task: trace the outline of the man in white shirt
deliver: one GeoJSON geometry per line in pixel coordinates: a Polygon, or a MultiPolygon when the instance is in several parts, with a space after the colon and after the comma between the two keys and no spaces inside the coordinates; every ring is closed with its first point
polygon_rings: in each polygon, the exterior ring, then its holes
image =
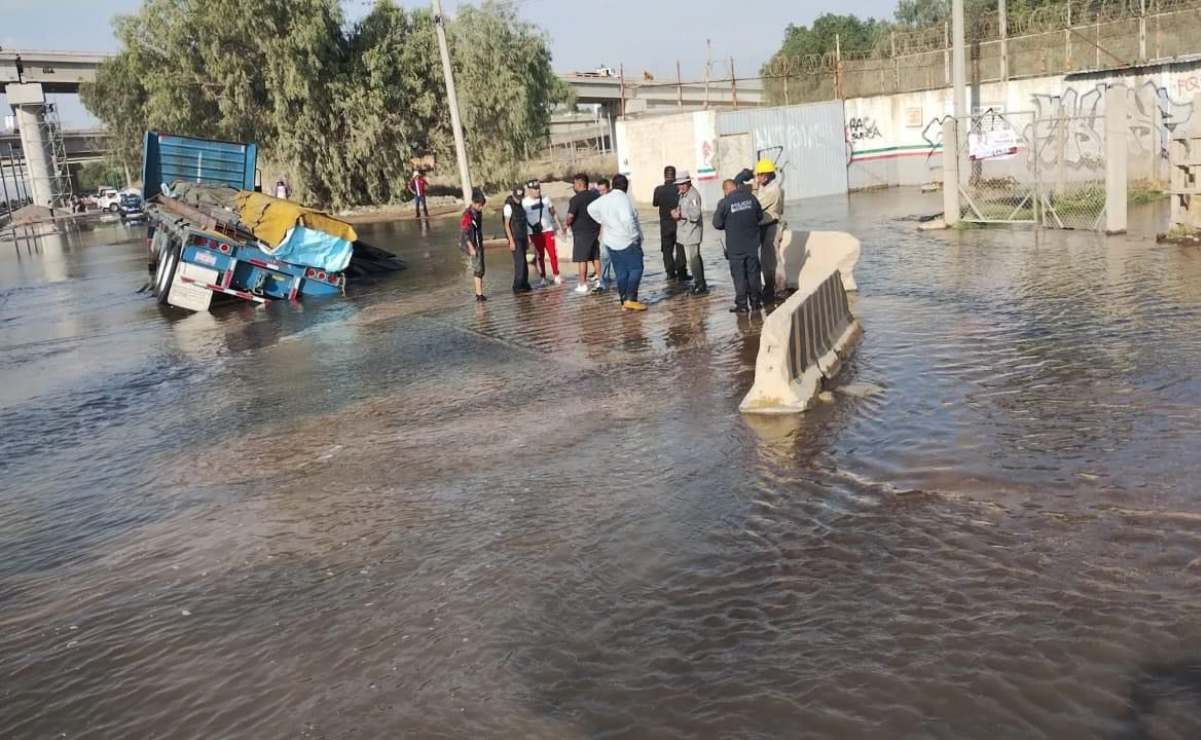
{"type": "Polygon", "coordinates": [[[602,226],[602,240],[609,253],[615,271],[619,297],[623,310],[646,311],[647,306],[638,301],[638,291],[643,271],[642,232],[637,212],[627,195],[629,183],[627,176],[619,174],[612,179],[612,191],[589,204],[587,213],[602,226]]]}
{"type": "Polygon", "coordinates": [[[549,255],[554,285],[563,284],[559,272],[558,259],[555,238],[556,230],[565,231],[549,198],[544,198],[541,193],[540,183],[536,180],[530,180],[526,185],[526,197],[521,201],[525,211],[531,242],[535,249],[537,267],[541,277],[541,287],[547,286],[546,257],[549,255]]]}

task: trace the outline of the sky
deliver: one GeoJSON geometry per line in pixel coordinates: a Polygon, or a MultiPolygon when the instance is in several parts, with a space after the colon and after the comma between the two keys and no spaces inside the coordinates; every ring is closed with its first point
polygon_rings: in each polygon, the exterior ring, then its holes
{"type": "MultiPolygon", "coordinates": [[[[686,79],[702,79],[706,55],[706,39],[711,40],[713,59],[726,66],[733,55],[738,75],[755,70],[780,46],[788,23],[807,24],[824,12],[853,13],[861,16],[890,17],[897,0],[759,0],[753,3],[723,0],[518,0],[521,16],[544,29],[549,37],[555,68],[560,72],[589,70],[603,64],[614,68],[623,63],[627,74],[640,77],[644,70],[658,77],[674,77],[677,59],[686,79]]],[[[110,51],[119,48],[110,28],[112,15],[135,12],[142,0],[0,0],[0,48],[110,51]]],[[[72,95],[59,100],[64,123],[71,127],[93,123],[72,95]]],[[[374,0],[342,0],[351,19],[368,11],[374,0]]],[[[400,0],[409,8],[428,5],[422,0],[400,0]]],[[[453,13],[459,1],[444,0],[445,11],[453,13]]]]}

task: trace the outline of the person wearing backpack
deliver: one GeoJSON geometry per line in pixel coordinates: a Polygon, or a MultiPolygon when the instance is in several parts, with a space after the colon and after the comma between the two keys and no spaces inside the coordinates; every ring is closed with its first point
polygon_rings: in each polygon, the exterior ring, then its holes
{"type": "Polygon", "coordinates": [[[514,276],[512,289],[515,294],[531,291],[527,258],[529,242],[529,235],[525,209],[522,204],[525,193],[524,187],[519,184],[513,187],[511,194],[506,200],[503,209],[504,230],[508,241],[508,246],[514,260],[514,276]]]}

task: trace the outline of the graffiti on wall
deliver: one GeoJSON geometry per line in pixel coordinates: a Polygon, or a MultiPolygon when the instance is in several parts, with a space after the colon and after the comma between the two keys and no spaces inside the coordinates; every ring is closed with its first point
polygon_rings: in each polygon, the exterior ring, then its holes
{"type": "MultiPolygon", "coordinates": [[[[1038,144],[1040,164],[1052,164],[1057,162],[1061,145],[1065,164],[1071,167],[1091,166],[1103,156],[1104,138],[1104,97],[1108,84],[1099,83],[1083,92],[1070,87],[1061,95],[1033,95],[1036,118],[1030,137],[1038,144]]],[[[1171,133],[1192,118],[1193,102],[1181,103],[1172,99],[1167,88],[1149,80],[1140,85],[1127,88],[1128,101],[1129,149],[1131,154],[1147,156],[1155,154],[1166,160],[1171,133]]]]}
{"type": "Polygon", "coordinates": [[[847,132],[849,141],[854,142],[883,138],[880,130],[873,118],[865,116],[858,116],[849,119],[847,125],[847,132]]]}

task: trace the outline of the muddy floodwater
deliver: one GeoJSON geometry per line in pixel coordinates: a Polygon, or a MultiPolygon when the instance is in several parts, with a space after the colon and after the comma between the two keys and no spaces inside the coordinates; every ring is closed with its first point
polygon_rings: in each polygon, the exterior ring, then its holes
{"type": "Polygon", "coordinates": [[[731,283],[715,241],[706,245],[714,295],[694,299],[664,284],[656,248],[647,250],[646,315],[622,314],[611,299],[576,296],[565,286],[514,299],[507,252],[489,251],[489,303],[477,307],[448,221],[363,226],[363,238],[403,255],[410,269],[374,283],[354,285],[345,299],[177,314],[137,291],[146,278],[143,233],[112,224],[25,250],[0,242],[0,738],[1201,738],[1201,250],[1154,244],[1155,212],[1137,213],[1130,237],[995,229],[919,235],[908,215],[940,211],[940,196],[894,191],[806,203],[790,210],[793,225],[852,231],[864,241],[854,308],[867,333],[829,401],[801,419],[755,422],[736,411],[751,383],[760,323],[727,314],[731,283]]]}

